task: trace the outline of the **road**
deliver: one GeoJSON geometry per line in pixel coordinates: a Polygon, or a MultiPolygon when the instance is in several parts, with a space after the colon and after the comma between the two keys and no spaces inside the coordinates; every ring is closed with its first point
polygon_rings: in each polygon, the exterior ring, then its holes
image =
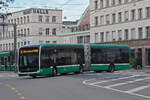
{"type": "Polygon", "coordinates": [[[150,100],[150,75],[146,74],[130,73],[117,72],[113,73],[90,73],[74,75],[69,75],[53,77],[42,77],[34,79],[29,77],[19,78],[16,74],[8,72],[2,73],[0,71],[0,96],[1,100],[150,100]]]}

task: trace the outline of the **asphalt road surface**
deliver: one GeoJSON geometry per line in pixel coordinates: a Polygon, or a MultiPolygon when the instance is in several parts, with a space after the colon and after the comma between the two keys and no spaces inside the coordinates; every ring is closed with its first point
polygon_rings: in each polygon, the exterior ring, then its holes
{"type": "Polygon", "coordinates": [[[54,77],[43,77],[32,79],[34,78],[26,77],[19,77],[15,74],[14,73],[6,72],[4,73],[0,72],[0,100],[150,100],[150,75],[146,74],[139,74],[118,72],[114,73],[90,73],[74,75],[66,75],[54,77]]]}

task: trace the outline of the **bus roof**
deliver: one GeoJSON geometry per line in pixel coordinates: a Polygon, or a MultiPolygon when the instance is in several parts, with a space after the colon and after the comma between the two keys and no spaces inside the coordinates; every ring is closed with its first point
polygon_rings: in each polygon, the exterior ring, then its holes
{"type": "MultiPolygon", "coordinates": [[[[28,45],[22,46],[21,48],[35,47],[41,47],[39,46],[43,47],[54,46],[84,46],[84,44],[70,44],[56,43],[44,43],[46,44],[42,44],[28,45]]],[[[127,45],[122,45],[118,44],[120,45],[116,44],[90,44],[91,48],[92,47],[96,46],[95,47],[101,46],[108,47],[128,47],[131,48],[127,45]]]]}
{"type": "Polygon", "coordinates": [[[83,46],[83,44],[67,44],[55,43],[48,43],[44,44],[41,44],[41,47],[54,46],[83,46]]]}
{"type": "Polygon", "coordinates": [[[11,55],[10,52],[0,52],[0,57],[7,57],[11,55]]]}
{"type": "Polygon", "coordinates": [[[91,44],[91,46],[99,46],[112,47],[129,47],[130,49],[129,45],[125,45],[115,44],[91,44]]]}

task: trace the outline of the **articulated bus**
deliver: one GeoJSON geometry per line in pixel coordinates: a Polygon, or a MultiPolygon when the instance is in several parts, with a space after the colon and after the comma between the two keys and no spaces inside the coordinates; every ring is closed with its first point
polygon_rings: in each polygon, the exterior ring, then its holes
{"type": "Polygon", "coordinates": [[[33,77],[40,76],[47,76],[45,75],[55,76],[59,74],[63,74],[75,72],[73,73],[81,73],[84,71],[96,71],[94,72],[104,71],[113,72],[117,70],[125,70],[130,68],[131,51],[129,46],[125,45],[118,45],[98,44],[91,44],[87,45],[81,44],[57,44],[53,43],[55,44],[47,44],[31,45],[27,45],[20,48],[19,51],[18,64],[19,70],[18,75],[21,76],[29,76],[33,77]]]}

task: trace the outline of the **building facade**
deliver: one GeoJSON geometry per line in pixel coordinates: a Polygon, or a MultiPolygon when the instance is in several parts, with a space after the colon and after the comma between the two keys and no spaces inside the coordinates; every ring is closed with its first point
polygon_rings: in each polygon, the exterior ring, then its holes
{"type": "Polygon", "coordinates": [[[65,21],[63,24],[63,29],[62,27],[63,31],[61,35],[60,34],[61,41],[59,42],[64,43],[74,44],[81,43],[90,43],[90,11],[88,6],[87,8],[82,15],[80,19],[80,20],[73,22],[72,22],[71,26],[69,22],[68,25],[65,21]]]}
{"type": "MultiPolygon", "coordinates": [[[[62,10],[52,9],[48,9],[30,8],[32,9],[28,9],[16,12],[13,12],[11,15],[7,16],[7,19],[6,23],[11,24],[17,24],[17,48],[18,48],[24,45],[29,44],[49,43],[57,43],[58,41],[58,36],[61,32],[62,22],[62,10]]],[[[14,29],[10,24],[7,28],[7,32],[4,32],[6,33],[0,35],[0,51],[9,51],[13,50],[14,44],[14,29]]]]}
{"type": "Polygon", "coordinates": [[[131,46],[133,56],[140,58],[141,61],[143,66],[149,66],[150,64],[150,46],[148,42],[150,41],[149,39],[150,37],[150,4],[149,0],[90,0],[90,16],[91,30],[90,34],[91,38],[91,43],[100,43],[119,44],[127,44],[131,46]]]}

